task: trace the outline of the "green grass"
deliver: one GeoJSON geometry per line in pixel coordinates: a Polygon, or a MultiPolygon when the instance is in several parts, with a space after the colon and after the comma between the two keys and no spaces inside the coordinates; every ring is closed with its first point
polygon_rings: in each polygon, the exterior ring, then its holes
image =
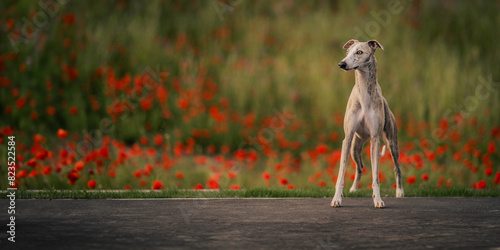
{"type": "MultiPolygon", "coordinates": [[[[38,191],[28,190],[21,190],[16,193],[16,199],[120,199],[143,198],[151,199],[158,198],[324,198],[333,197],[334,189],[322,189],[316,188],[287,190],[283,189],[258,187],[244,190],[226,190],[208,191],[169,189],[160,191],[140,190],[125,191],[121,190],[116,191],[110,190],[97,190],[93,191],[81,190],[42,190],[38,191]]],[[[500,191],[496,190],[475,190],[466,188],[432,189],[408,189],[404,192],[406,197],[500,197],[500,191]]],[[[372,193],[371,190],[361,190],[355,193],[344,192],[345,197],[371,197],[372,193]]],[[[395,191],[392,189],[382,189],[381,193],[383,197],[394,197],[395,191]]],[[[8,193],[2,191],[0,198],[5,199],[8,193]]]]}

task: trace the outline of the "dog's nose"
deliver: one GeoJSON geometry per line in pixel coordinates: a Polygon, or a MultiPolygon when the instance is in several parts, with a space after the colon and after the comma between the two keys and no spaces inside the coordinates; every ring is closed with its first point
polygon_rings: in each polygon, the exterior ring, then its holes
{"type": "Polygon", "coordinates": [[[345,69],[347,65],[347,63],[343,61],[341,61],[338,65],[340,68],[345,69]]]}

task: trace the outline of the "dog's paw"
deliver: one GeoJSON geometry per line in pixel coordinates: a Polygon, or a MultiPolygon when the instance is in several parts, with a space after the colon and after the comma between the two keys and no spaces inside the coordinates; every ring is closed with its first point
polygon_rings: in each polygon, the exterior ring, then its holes
{"type": "Polygon", "coordinates": [[[397,198],[401,198],[404,197],[404,192],[402,188],[401,189],[397,189],[396,192],[396,196],[397,198]]]}
{"type": "Polygon", "coordinates": [[[331,202],[330,206],[333,207],[340,207],[342,202],[342,199],[340,198],[334,197],[332,201],[331,202]]]}
{"type": "Polygon", "coordinates": [[[379,200],[375,199],[374,200],[374,207],[377,208],[381,208],[385,207],[385,206],[384,202],[380,199],[379,200]]]}
{"type": "Polygon", "coordinates": [[[351,187],[349,191],[350,193],[354,193],[357,192],[358,188],[357,190],[357,187],[353,187],[355,186],[351,187]]]}

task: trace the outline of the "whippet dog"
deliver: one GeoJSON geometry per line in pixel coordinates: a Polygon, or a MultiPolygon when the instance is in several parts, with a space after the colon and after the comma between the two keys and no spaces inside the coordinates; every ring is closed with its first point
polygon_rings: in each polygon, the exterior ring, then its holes
{"type": "MultiPolygon", "coordinates": [[[[374,53],[377,48],[381,48],[383,51],[383,47],[378,41],[374,40],[366,42],[360,42],[356,40],[349,40],[343,47],[347,52],[347,56],[339,63],[339,67],[346,71],[355,70],[355,85],[352,90],[348,103],[344,119],[344,127],[345,137],[342,144],[342,149],[339,173],[336,184],[335,195],[330,205],[333,207],[338,207],[342,204],[345,171],[349,155],[349,151],[356,164],[357,171],[356,172],[354,182],[350,190],[352,192],[358,191],[357,190],[363,167],[361,156],[363,145],[370,138],[371,154],[373,199],[375,207],[380,208],[384,207],[385,205],[381,198],[379,183],[379,159],[380,137],[384,140],[385,145],[389,148],[395,166],[394,171],[395,171],[397,187],[396,192],[396,197],[403,197],[404,195],[399,164],[399,152],[397,138],[397,128],[394,115],[389,108],[388,103],[382,95],[382,92],[377,80],[377,63],[374,53]]],[[[385,147],[381,151],[385,151],[385,147]]]]}

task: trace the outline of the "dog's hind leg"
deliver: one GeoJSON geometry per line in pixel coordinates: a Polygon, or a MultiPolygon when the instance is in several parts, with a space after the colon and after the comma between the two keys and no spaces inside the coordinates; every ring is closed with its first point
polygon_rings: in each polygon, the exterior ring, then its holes
{"type": "Polygon", "coordinates": [[[399,163],[399,149],[397,139],[397,135],[396,137],[392,136],[388,137],[389,136],[384,135],[384,139],[385,143],[388,147],[392,157],[393,162],[395,166],[394,169],[396,180],[396,197],[401,198],[399,197],[404,197],[404,190],[402,184],[402,180],[401,171],[399,163]]]}
{"type": "Polygon", "coordinates": [[[402,180],[401,171],[399,163],[399,153],[398,140],[397,136],[398,130],[395,118],[390,110],[388,104],[384,99],[385,122],[383,131],[382,135],[386,145],[390,152],[395,166],[394,169],[396,180],[396,197],[404,197],[404,192],[402,184],[402,180]]]}
{"type": "Polygon", "coordinates": [[[356,164],[356,169],[355,178],[351,188],[350,187],[350,192],[355,192],[358,190],[358,186],[361,176],[364,165],[363,164],[361,155],[363,146],[367,140],[368,139],[363,139],[355,135],[353,139],[352,145],[351,148],[351,156],[354,161],[356,164]]]}

